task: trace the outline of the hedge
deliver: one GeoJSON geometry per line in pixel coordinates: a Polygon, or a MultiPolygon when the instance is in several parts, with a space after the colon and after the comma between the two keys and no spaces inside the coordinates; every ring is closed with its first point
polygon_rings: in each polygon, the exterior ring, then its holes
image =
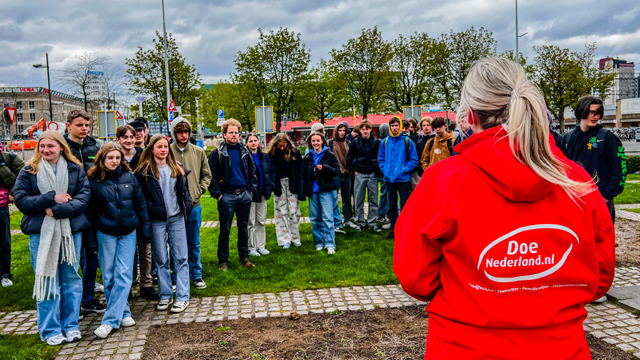
{"type": "Polygon", "coordinates": [[[627,157],[626,155],[627,165],[627,173],[630,174],[640,171],[640,155],[628,155],[627,157]]]}

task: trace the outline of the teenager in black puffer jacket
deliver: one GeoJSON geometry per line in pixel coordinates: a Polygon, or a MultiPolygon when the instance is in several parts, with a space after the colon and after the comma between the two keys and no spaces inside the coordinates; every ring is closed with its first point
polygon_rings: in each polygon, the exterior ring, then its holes
{"type": "Polygon", "coordinates": [[[93,332],[100,338],[106,338],[113,329],[135,325],[128,304],[128,297],[131,286],[135,252],[137,243],[136,228],[140,227],[144,240],[150,240],[152,236],[151,226],[145,200],[140,185],[131,172],[120,146],[112,142],[103,146],[96,155],[95,162],[88,175],[91,187],[91,199],[88,213],[95,229],[99,248],[99,258],[107,306],[100,327],[93,332]]]}

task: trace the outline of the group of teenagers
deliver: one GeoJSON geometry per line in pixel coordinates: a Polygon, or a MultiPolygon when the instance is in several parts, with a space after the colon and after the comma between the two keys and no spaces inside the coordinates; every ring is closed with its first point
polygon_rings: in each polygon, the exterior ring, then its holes
{"type": "Polygon", "coordinates": [[[592,96],[582,97],[576,107],[577,129],[561,138],[553,136],[544,99],[520,66],[504,58],[483,59],[472,68],[462,90],[456,133],[448,129],[444,118],[403,121],[395,116],[379,128],[380,138],[375,138],[370,121],[364,120],[354,129],[339,123],[329,141],[321,124],[313,124],[304,156],[284,133],[276,134],[264,152],[255,133],[241,141],[242,124],[232,118],[222,124],[223,143],[208,156],[191,140],[191,123],[180,117],[171,124],[171,141],[162,134],[151,136],[145,118],[117,128],[116,143],[101,143],[90,137],[90,116],[77,109],[68,113],[65,136],[55,131],[42,132],[35,155],[25,164],[12,154],[0,153],[0,224],[4,225],[0,257],[2,286],[11,286],[9,213],[8,206],[12,201],[23,214],[21,229],[27,235],[35,278],[33,294],[37,301],[37,321],[41,339],[51,346],[80,340],[79,322],[83,311],[105,312],[95,335],[105,339],[114,329],[136,325],[127,302],[139,267],[141,297],[158,301],[157,310],[179,313],[189,307],[190,287],[205,289],[200,258],[201,197],[206,191],[217,200],[219,213],[218,266],[223,272],[229,269],[229,237],[233,216],[237,216],[239,261],[243,268],[255,267],[248,256],[267,256],[265,228],[267,201],[274,194],[277,243],[284,249],[300,245],[300,201],[308,200],[315,249],[336,252],[335,234],[345,226],[379,232],[378,185],[388,208],[390,237],[395,239],[394,270],[406,293],[431,304],[426,358],[510,358],[516,353],[536,358],[587,358],[589,354],[581,324],[587,315],[583,305],[603,297],[612,282],[614,267],[613,198],[623,190],[626,176],[625,152],[619,140],[599,124],[603,111],[602,101],[592,96]],[[533,253],[571,243],[558,265],[534,275],[482,259],[501,249],[510,254],[512,244],[503,239],[513,236],[533,253]],[[106,308],[94,297],[97,265],[102,271],[106,308]],[[338,189],[342,196],[343,216],[338,209],[338,189]],[[369,206],[365,224],[364,198],[367,193],[369,206]],[[356,218],[351,207],[352,182],[356,218]],[[155,276],[160,292],[152,287],[155,276]],[[83,278],[77,273],[82,264],[83,278]]]}

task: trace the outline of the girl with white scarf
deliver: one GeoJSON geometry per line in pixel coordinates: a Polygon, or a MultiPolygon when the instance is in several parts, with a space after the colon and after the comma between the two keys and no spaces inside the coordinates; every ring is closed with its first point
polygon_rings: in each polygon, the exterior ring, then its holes
{"type": "Polygon", "coordinates": [[[71,153],[66,142],[60,133],[53,131],[46,131],[40,136],[37,152],[21,171],[16,181],[14,192],[16,206],[24,214],[21,224],[22,232],[30,235],[29,247],[31,255],[31,261],[35,274],[33,296],[37,301],[37,322],[41,339],[52,346],[81,340],[81,334],[78,329],[82,284],[78,271],[81,245],[81,231],[91,228],[85,211],[90,198],[90,186],[82,165],[71,153]]]}

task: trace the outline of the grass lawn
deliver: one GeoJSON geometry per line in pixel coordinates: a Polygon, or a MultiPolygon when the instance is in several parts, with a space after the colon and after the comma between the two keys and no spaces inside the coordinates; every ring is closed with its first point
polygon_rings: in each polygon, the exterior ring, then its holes
{"type": "MultiPolygon", "coordinates": [[[[217,200],[209,196],[201,197],[201,203],[203,210],[202,217],[202,221],[218,221],[219,219],[218,207],[217,200]]],[[[267,208],[267,218],[274,218],[274,196],[267,200],[268,205],[267,208]]],[[[308,201],[300,202],[301,217],[308,217],[308,201]]],[[[207,191],[206,195],[209,195],[207,191]]]]}
{"type": "Polygon", "coordinates": [[[621,194],[614,198],[614,204],[631,204],[640,203],[640,183],[627,183],[624,190],[621,194]]]}
{"type": "Polygon", "coordinates": [[[0,359],[13,360],[53,360],[62,346],[49,346],[40,340],[39,335],[35,334],[36,335],[0,335],[0,359]]]}
{"type": "MultiPolygon", "coordinates": [[[[25,235],[12,236],[12,243],[11,247],[12,253],[12,257],[11,270],[13,274],[13,279],[14,285],[10,287],[0,287],[0,311],[32,310],[36,308],[36,302],[32,297],[34,278],[34,274],[30,260],[30,254],[28,246],[29,240],[29,236],[25,235]]],[[[6,358],[0,356],[0,360],[6,358]]]]}
{"type": "Polygon", "coordinates": [[[631,181],[636,181],[640,180],[640,175],[630,174],[628,174],[626,180],[631,181]]]}

